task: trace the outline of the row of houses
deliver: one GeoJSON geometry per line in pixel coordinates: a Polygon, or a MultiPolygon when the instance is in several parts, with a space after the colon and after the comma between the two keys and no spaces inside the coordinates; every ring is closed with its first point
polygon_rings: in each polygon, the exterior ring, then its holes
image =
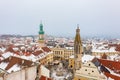
{"type": "Polygon", "coordinates": [[[10,44],[9,46],[5,47],[6,46],[1,46],[0,51],[1,52],[0,55],[0,70],[1,68],[0,75],[1,73],[0,78],[0,80],[37,80],[41,78],[41,76],[46,76],[44,77],[48,78],[51,76],[47,74],[50,74],[49,70],[44,66],[42,66],[50,63],[53,61],[53,52],[47,47],[39,47],[39,45],[35,43],[34,46],[32,42],[32,45],[27,46],[27,45],[10,44]],[[44,69],[47,72],[45,73],[44,74],[44,69]]]}

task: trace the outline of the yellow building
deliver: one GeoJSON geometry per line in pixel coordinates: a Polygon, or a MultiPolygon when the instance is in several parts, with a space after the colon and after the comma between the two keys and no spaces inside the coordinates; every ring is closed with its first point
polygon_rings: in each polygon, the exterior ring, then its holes
{"type": "Polygon", "coordinates": [[[74,51],[72,47],[68,47],[62,48],[58,45],[50,50],[54,51],[53,52],[53,55],[55,60],[68,60],[71,55],[73,55],[74,51]]]}
{"type": "Polygon", "coordinates": [[[40,64],[45,65],[45,64],[49,64],[49,63],[53,62],[53,57],[52,53],[50,54],[44,56],[46,57],[44,57],[39,60],[40,62],[40,64]]]}
{"type": "Polygon", "coordinates": [[[41,55],[40,64],[44,65],[52,62],[53,62],[53,52],[47,47],[42,47],[41,50],[42,48],[41,52],[40,57],[41,55]]]}
{"type": "Polygon", "coordinates": [[[71,57],[70,55],[69,62],[69,66],[67,66],[71,69],[74,69],[74,55],[72,55],[71,57]]]}
{"type": "Polygon", "coordinates": [[[73,47],[65,47],[64,54],[64,58],[67,60],[69,60],[70,56],[73,55],[74,55],[74,51],[73,47]]]}
{"type": "Polygon", "coordinates": [[[52,63],[53,61],[53,52],[52,51],[48,53],[46,57],[47,59],[46,63],[47,62],[48,63],[52,63]]]}
{"type": "Polygon", "coordinates": [[[119,52],[115,50],[117,49],[114,47],[108,46],[110,45],[106,45],[102,44],[104,45],[100,45],[94,46],[92,48],[92,55],[97,56],[102,56],[104,54],[108,55],[106,56],[111,56],[117,54],[119,54],[119,52]]]}
{"type": "Polygon", "coordinates": [[[111,56],[118,55],[120,53],[116,51],[114,52],[92,52],[92,55],[95,56],[102,56],[104,54],[108,55],[106,56],[111,56]]]}

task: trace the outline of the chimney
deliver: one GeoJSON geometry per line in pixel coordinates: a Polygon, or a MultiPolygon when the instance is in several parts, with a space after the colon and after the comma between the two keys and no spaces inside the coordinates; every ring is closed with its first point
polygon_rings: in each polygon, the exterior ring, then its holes
{"type": "Polygon", "coordinates": [[[12,57],[10,55],[9,60],[10,61],[12,57]]]}
{"type": "Polygon", "coordinates": [[[24,64],[24,60],[22,58],[22,64],[24,64]]]}

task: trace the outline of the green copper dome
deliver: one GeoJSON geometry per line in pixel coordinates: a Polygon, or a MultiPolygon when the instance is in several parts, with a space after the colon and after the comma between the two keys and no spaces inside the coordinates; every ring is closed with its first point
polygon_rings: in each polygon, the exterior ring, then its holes
{"type": "Polygon", "coordinates": [[[43,28],[43,24],[41,23],[40,25],[39,34],[44,34],[43,28]]]}

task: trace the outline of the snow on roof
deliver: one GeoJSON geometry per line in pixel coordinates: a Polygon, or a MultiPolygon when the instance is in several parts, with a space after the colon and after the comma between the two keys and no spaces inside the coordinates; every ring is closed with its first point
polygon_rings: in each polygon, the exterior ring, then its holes
{"type": "Polygon", "coordinates": [[[12,49],[15,51],[17,51],[20,50],[16,47],[12,49]]]}
{"type": "Polygon", "coordinates": [[[15,43],[17,44],[13,44],[16,46],[24,46],[26,44],[15,43]]]}
{"type": "MultiPolygon", "coordinates": [[[[86,62],[90,61],[96,56],[87,55],[83,55],[82,57],[82,61],[83,63],[86,62]]],[[[74,58],[74,55],[71,55],[70,58],[74,58]]]]}
{"type": "Polygon", "coordinates": [[[1,61],[0,64],[0,68],[7,71],[9,73],[11,73],[13,71],[17,71],[21,69],[22,69],[21,66],[25,67],[23,66],[30,67],[33,65],[33,62],[28,60],[22,59],[18,57],[17,57],[12,56],[8,58],[1,61]]]}
{"type": "Polygon", "coordinates": [[[74,47],[66,47],[64,48],[72,50],[74,47]]]}
{"type": "Polygon", "coordinates": [[[116,57],[116,60],[118,55],[116,53],[115,55],[109,56],[111,60],[114,60],[116,57]]]}
{"type": "Polygon", "coordinates": [[[35,62],[45,57],[47,56],[45,55],[52,54],[54,52],[50,52],[48,53],[40,53],[40,54],[36,56],[33,54],[32,54],[28,56],[26,56],[24,55],[18,57],[28,60],[32,60],[31,61],[35,62]]]}
{"type": "Polygon", "coordinates": [[[49,48],[53,48],[55,46],[46,46],[49,48]]]}
{"type": "Polygon", "coordinates": [[[19,65],[17,64],[13,65],[7,72],[9,73],[17,71],[21,69],[19,65]]]}
{"type": "Polygon", "coordinates": [[[85,62],[91,61],[94,57],[95,56],[87,55],[83,55],[82,60],[83,64],[85,62]]]}
{"type": "Polygon", "coordinates": [[[117,61],[120,61],[120,56],[118,56],[114,58],[116,62],[117,61]]]}
{"type": "Polygon", "coordinates": [[[22,45],[21,50],[24,50],[26,48],[23,46],[22,45]]]}
{"type": "Polygon", "coordinates": [[[37,45],[38,43],[31,42],[30,45],[37,45]]]}
{"type": "Polygon", "coordinates": [[[0,56],[0,60],[3,60],[5,58],[1,57],[0,56]]]}
{"type": "Polygon", "coordinates": [[[7,62],[1,62],[0,64],[0,68],[4,70],[5,70],[5,69],[9,63],[7,62]]]}
{"type": "Polygon", "coordinates": [[[37,61],[37,60],[33,54],[29,55],[31,56],[26,56],[24,55],[20,56],[20,58],[28,60],[35,62],[37,61]]]}
{"type": "Polygon", "coordinates": [[[107,52],[116,52],[115,47],[113,47],[109,48],[109,49],[102,46],[103,47],[96,48],[98,47],[92,47],[92,52],[102,52],[100,53],[107,52]]]}
{"type": "Polygon", "coordinates": [[[7,48],[0,48],[0,51],[4,52],[6,49],[7,48]]]}
{"type": "Polygon", "coordinates": [[[7,58],[13,55],[13,53],[9,52],[5,52],[7,53],[3,53],[2,56],[5,58],[7,58]]]}

